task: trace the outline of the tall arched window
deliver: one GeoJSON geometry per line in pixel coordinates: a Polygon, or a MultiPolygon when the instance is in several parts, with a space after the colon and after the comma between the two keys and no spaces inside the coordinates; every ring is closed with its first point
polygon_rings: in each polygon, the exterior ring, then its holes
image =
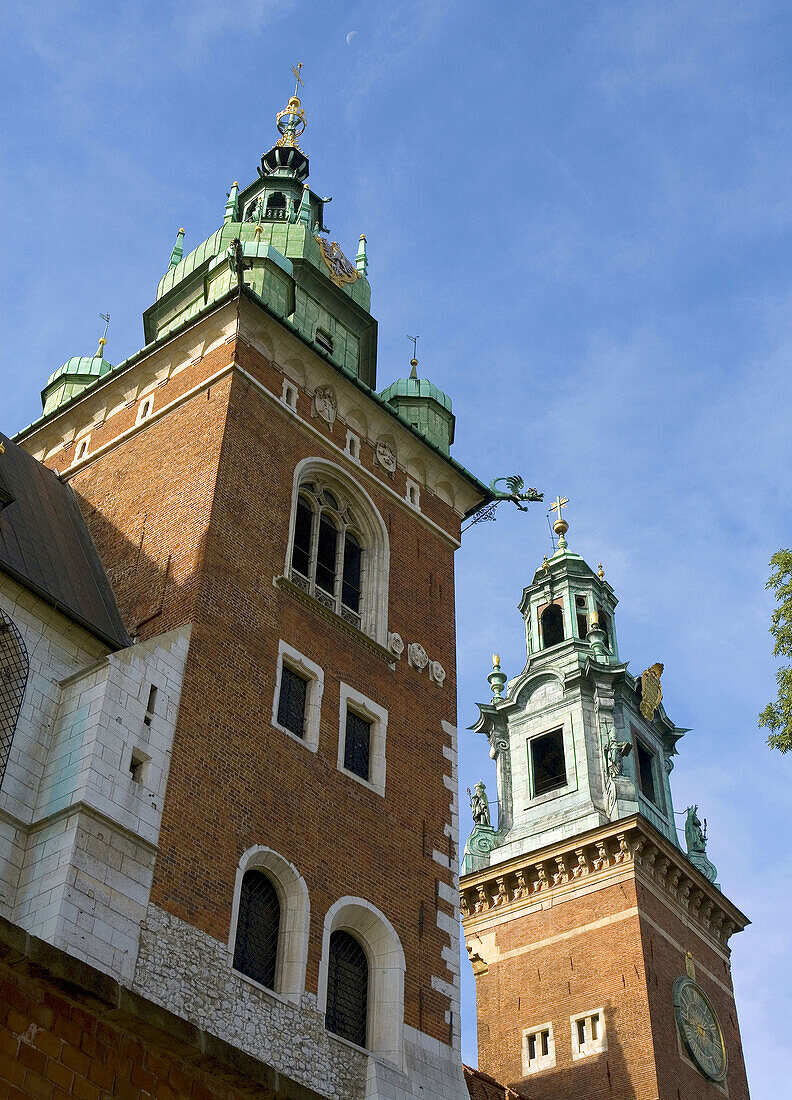
{"type": "Polygon", "coordinates": [[[29,668],[27,651],[20,633],[14,622],[0,611],[0,783],[5,772],[26,686],[29,668]]]}
{"type": "Polygon", "coordinates": [[[362,625],[362,585],[366,554],[356,512],[338,492],[332,492],[318,481],[312,480],[301,484],[297,502],[291,562],[291,579],[320,602],[357,627],[362,625]]]}
{"type": "Polygon", "coordinates": [[[326,1017],[325,1024],[327,1029],[359,1046],[366,1046],[368,1005],[368,963],[364,949],[354,936],[344,930],[335,930],[330,937],[328,963],[326,1017]]]}
{"type": "Polygon", "coordinates": [[[251,869],[244,873],[240,895],[233,965],[235,969],[270,989],[275,989],[280,923],[280,901],[275,887],[269,877],[259,870],[251,869]]]}
{"type": "Polygon", "coordinates": [[[545,649],[564,641],[563,611],[558,603],[551,603],[543,610],[540,620],[542,639],[542,645],[545,649]]]}

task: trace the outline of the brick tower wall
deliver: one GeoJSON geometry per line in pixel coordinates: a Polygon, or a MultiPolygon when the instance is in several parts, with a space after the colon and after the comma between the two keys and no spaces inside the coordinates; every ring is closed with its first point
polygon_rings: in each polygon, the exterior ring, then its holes
{"type": "MultiPolygon", "coordinates": [[[[364,897],[388,916],[406,954],[405,1022],[443,1043],[450,1039],[448,986],[457,981],[453,966],[454,885],[452,741],[447,731],[455,722],[454,546],[460,517],[444,500],[424,488],[421,501],[424,523],[405,502],[406,476],[400,467],[391,478],[374,466],[373,446],[363,438],[359,465],[373,471],[401,500],[360,475],[358,465],[342,454],[347,426],[340,414],[332,427],[311,416],[311,394],[298,387],[297,419],[279,400],[284,374],[273,362],[238,338],[227,340],[168,379],[155,393],[155,410],[168,403],[168,412],[136,431],[133,402],[91,429],[91,461],[70,474],[131,632],[146,638],[188,621],[193,624],[151,897],[155,905],[223,943],[228,940],[236,869],[242,852],[259,843],[280,852],[298,868],[309,889],[311,920],[305,990],[316,992],[324,915],[340,896],[364,897]],[[391,663],[272,584],[285,571],[294,466],[307,456],[330,459],[364,484],[387,527],[390,541],[389,627],[420,643],[448,674],[442,688],[404,658],[391,663]],[[386,794],[383,798],[343,775],[337,766],[341,680],[388,710],[386,794]],[[325,670],[319,750],[312,754],[270,725],[280,638],[325,670]]],[[[45,462],[65,471],[74,458],[73,442],[45,462]]]]}
{"type": "MultiPolygon", "coordinates": [[[[618,1100],[651,1100],[659,1094],[650,1038],[651,1028],[641,936],[634,881],[628,879],[523,913],[482,934],[481,954],[489,968],[476,979],[480,1068],[532,1100],[558,1100],[571,1095],[618,1100]],[[609,1050],[605,1053],[573,1062],[570,1016],[603,1008],[609,1050]],[[553,1026],[556,1066],[524,1077],[522,1065],[522,1032],[550,1022],[553,1026]]],[[[477,951],[475,934],[467,936],[468,948],[477,951]]]]}
{"type": "Polygon", "coordinates": [[[654,1046],[656,1057],[660,1097],[675,1100],[716,1099],[724,1095],[723,1089],[706,1080],[681,1052],[672,1004],[672,993],[675,980],[686,973],[687,951],[691,954],[697,982],[712,1003],[724,1035],[729,1065],[727,1082],[729,1100],[747,1100],[749,1094],[730,968],[726,952],[716,951],[651,890],[639,884],[642,931],[654,1046]]]}

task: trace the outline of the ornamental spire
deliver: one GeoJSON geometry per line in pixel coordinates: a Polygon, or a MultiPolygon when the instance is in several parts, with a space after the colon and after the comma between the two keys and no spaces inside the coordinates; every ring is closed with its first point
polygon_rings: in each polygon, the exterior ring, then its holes
{"type": "Polygon", "coordinates": [[[292,72],[296,79],[295,92],[288,102],[287,107],[276,115],[276,125],[281,135],[275,145],[280,146],[287,146],[296,148],[302,152],[298,139],[305,130],[307,123],[305,113],[301,106],[301,102],[298,93],[303,82],[300,75],[302,65],[301,61],[296,67],[292,67],[292,72]]]}
{"type": "Polygon", "coordinates": [[[178,231],[176,240],[171,255],[169,263],[169,270],[175,268],[180,262],[183,256],[183,242],[185,230],[182,226],[178,231]]]}
{"type": "Polygon", "coordinates": [[[551,504],[550,509],[557,512],[557,517],[552,526],[554,531],[559,536],[558,541],[558,549],[562,551],[566,550],[568,545],[566,540],[565,535],[568,530],[568,525],[562,514],[562,510],[569,502],[568,498],[557,496],[555,501],[551,504]]]}

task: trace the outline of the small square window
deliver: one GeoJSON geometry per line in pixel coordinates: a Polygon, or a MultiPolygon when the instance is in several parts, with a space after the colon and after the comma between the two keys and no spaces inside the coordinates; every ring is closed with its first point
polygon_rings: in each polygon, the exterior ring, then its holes
{"type": "Polygon", "coordinates": [[[86,456],[90,439],[90,436],[85,436],[77,443],[75,452],[74,461],[75,462],[79,461],[86,456]]]}
{"type": "Polygon", "coordinates": [[[284,663],[282,673],[277,718],[279,724],[299,738],[303,738],[305,733],[305,713],[307,697],[308,681],[284,663]]]}
{"type": "Polygon", "coordinates": [[[347,711],[346,726],[344,749],[344,768],[368,782],[369,778],[370,756],[371,723],[352,711],[347,711]]]}
{"type": "Polygon", "coordinates": [[[565,786],[567,782],[564,748],[563,729],[558,729],[532,739],[529,744],[534,797],[547,793],[565,786]]]}
{"type": "Polygon", "coordinates": [[[139,422],[149,417],[153,410],[153,405],[154,401],[153,396],[148,396],[141,401],[138,409],[137,422],[139,422]]]}
{"type": "Polygon", "coordinates": [[[408,503],[416,509],[420,509],[420,486],[415,482],[407,478],[406,487],[406,499],[408,503]]]}
{"type": "Polygon", "coordinates": [[[130,775],[133,781],[139,784],[144,784],[148,778],[148,767],[151,757],[146,754],[139,749],[136,748],[132,750],[130,758],[129,769],[130,775]]]}
{"type": "Polygon", "coordinates": [[[572,1054],[574,1060],[601,1053],[607,1050],[607,1043],[604,1024],[604,1010],[601,1008],[596,1011],[570,1017],[572,1036],[572,1054]]]}
{"type": "Polygon", "coordinates": [[[528,1075],[555,1066],[555,1049],[552,1026],[550,1023],[529,1029],[523,1032],[523,1048],[522,1052],[523,1074],[528,1075]]]}

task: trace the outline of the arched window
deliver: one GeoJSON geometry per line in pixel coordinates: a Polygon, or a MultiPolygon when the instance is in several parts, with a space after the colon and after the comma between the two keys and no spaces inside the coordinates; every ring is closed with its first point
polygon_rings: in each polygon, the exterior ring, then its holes
{"type": "Polygon", "coordinates": [[[240,893],[233,966],[237,970],[270,989],[275,989],[281,907],[277,891],[269,877],[259,870],[251,869],[244,874],[240,893]]]}
{"type": "Polygon", "coordinates": [[[349,932],[339,929],[330,935],[327,979],[326,1028],[345,1039],[360,1046],[365,1046],[367,1037],[368,993],[368,964],[364,948],[349,932]]]}
{"type": "Polygon", "coordinates": [[[564,641],[564,633],[563,614],[561,606],[556,603],[551,603],[543,610],[540,620],[543,648],[548,648],[564,641]]]}
{"type": "Polygon", "coordinates": [[[26,686],[29,668],[27,651],[21,635],[14,622],[0,611],[0,783],[5,772],[26,686]]]}
{"type": "Polygon", "coordinates": [[[326,1026],[329,1031],[367,1048],[380,1057],[401,1066],[403,1061],[404,989],[405,958],[398,936],[389,920],[369,902],[359,897],[342,897],[332,905],[325,916],[317,993],[319,1006],[325,1013],[326,1026]]]}
{"type": "Polygon", "coordinates": [[[357,627],[362,625],[362,587],[366,553],[359,530],[357,513],[340,494],[332,492],[317,481],[307,481],[301,485],[297,502],[291,563],[291,579],[323,604],[357,627]]]}

